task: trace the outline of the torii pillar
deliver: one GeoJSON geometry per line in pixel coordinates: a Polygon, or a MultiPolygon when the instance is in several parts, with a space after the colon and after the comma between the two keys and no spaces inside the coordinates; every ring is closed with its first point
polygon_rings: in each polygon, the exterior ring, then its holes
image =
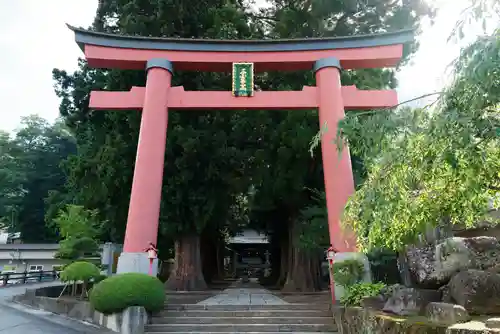
{"type": "MultiPolygon", "coordinates": [[[[119,258],[117,272],[149,272],[150,264],[145,252],[145,245],[157,242],[165,154],[167,134],[168,116],[168,101],[173,69],[171,62],[165,59],[152,59],[146,64],[147,77],[136,158],[128,215],[123,252],[119,258]]],[[[158,267],[156,258],[153,264],[153,273],[156,277],[158,267]]]]}
{"type": "Polygon", "coordinates": [[[335,248],[336,252],[355,252],[357,248],[355,234],[342,228],[340,221],[345,205],[349,198],[354,192],[354,182],[348,145],[337,147],[338,122],[344,118],[344,105],[341,90],[340,72],[342,68],[338,59],[333,57],[317,60],[314,67],[318,97],[318,105],[321,136],[321,146],[325,187],[330,243],[335,248]]]}

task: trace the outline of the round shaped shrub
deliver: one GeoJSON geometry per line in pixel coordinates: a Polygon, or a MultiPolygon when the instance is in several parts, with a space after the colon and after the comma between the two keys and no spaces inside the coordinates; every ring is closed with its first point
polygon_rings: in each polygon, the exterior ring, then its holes
{"type": "Polygon", "coordinates": [[[102,281],[107,278],[108,278],[108,276],[103,274],[98,275],[100,276],[94,277],[93,282],[95,284],[96,284],[102,281]]]}
{"type": "Polygon", "coordinates": [[[165,296],[164,286],[158,278],[146,274],[136,273],[124,273],[107,278],[95,285],[92,290],[90,296],[90,301],[95,310],[107,314],[120,312],[129,307],[134,306],[143,306],[147,311],[154,312],[159,311],[164,308],[165,296]]]}
{"type": "Polygon", "coordinates": [[[95,265],[91,263],[83,261],[79,261],[71,264],[65,267],[63,271],[61,272],[60,277],[61,281],[65,282],[78,281],[82,281],[87,282],[94,278],[99,276],[100,272],[99,268],[95,265]]]}

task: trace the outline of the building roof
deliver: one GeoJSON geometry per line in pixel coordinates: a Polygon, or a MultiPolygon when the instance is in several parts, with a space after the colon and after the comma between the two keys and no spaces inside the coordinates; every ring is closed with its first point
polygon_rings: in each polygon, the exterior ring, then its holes
{"type": "Polygon", "coordinates": [[[269,243],[268,239],[266,235],[252,229],[246,229],[239,233],[235,236],[230,238],[228,243],[231,244],[265,244],[269,243]]]}
{"type": "Polygon", "coordinates": [[[58,250],[59,248],[59,244],[26,244],[21,243],[17,244],[0,244],[0,251],[3,250],[58,250]]]}
{"type": "Polygon", "coordinates": [[[75,40],[83,51],[86,44],[99,46],[119,48],[138,49],[184,51],[247,52],[303,51],[374,47],[408,43],[414,40],[414,31],[410,29],[374,34],[319,38],[281,39],[237,40],[227,40],[175,38],[124,35],[96,32],[67,25],[75,34],[75,40]]]}

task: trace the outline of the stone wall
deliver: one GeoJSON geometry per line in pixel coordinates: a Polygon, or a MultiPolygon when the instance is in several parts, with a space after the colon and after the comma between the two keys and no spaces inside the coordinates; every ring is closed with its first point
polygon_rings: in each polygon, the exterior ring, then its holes
{"type": "Polygon", "coordinates": [[[50,312],[66,316],[70,318],[94,324],[116,332],[127,334],[140,334],[144,333],[144,328],[148,321],[148,315],[146,311],[143,307],[131,307],[125,310],[121,313],[106,315],[94,310],[88,301],[71,299],[66,296],[61,298],[53,297],[59,295],[65,285],[60,286],[54,286],[37,289],[28,289],[24,294],[13,297],[13,301],[50,312]]]}
{"type": "Polygon", "coordinates": [[[451,325],[451,326],[432,323],[422,317],[400,317],[360,307],[338,307],[334,309],[335,322],[338,326],[338,330],[340,334],[488,334],[499,333],[499,329],[494,329],[486,328],[483,323],[477,322],[473,322],[451,325]]]}

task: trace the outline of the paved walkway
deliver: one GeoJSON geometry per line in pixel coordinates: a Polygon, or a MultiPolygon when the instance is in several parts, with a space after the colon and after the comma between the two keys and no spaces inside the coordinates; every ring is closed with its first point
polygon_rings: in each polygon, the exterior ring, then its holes
{"type": "Polygon", "coordinates": [[[247,283],[236,282],[229,288],[224,290],[219,294],[197,303],[203,305],[278,305],[289,304],[273,294],[268,290],[263,288],[255,282],[251,282],[247,283]]]}
{"type": "Polygon", "coordinates": [[[48,283],[34,284],[0,288],[0,334],[67,334],[104,333],[99,329],[54,314],[46,311],[38,310],[10,302],[10,298],[15,295],[24,293],[27,288],[32,289],[37,287],[48,286],[61,283],[54,283],[52,282],[48,283]]]}

